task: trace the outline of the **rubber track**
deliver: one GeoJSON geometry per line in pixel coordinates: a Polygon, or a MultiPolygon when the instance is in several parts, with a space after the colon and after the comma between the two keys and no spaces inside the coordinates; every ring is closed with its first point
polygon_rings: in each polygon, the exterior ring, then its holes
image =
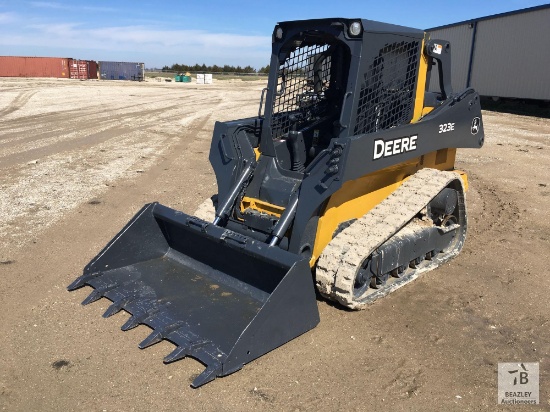
{"type": "MultiPolygon", "coordinates": [[[[414,174],[383,201],[366,214],[340,233],[327,245],[318,261],[316,272],[316,285],[320,293],[327,298],[338,302],[351,309],[358,310],[363,309],[369,304],[415,279],[420,273],[433,269],[457,254],[462,246],[464,238],[450,251],[439,256],[416,270],[377,289],[369,289],[367,293],[358,299],[354,298],[353,291],[356,274],[366,258],[388,239],[394,235],[418,214],[439,192],[453,181],[458,180],[462,187],[462,179],[458,173],[425,168],[414,174]]],[[[459,198],[459,207],[464,208],[463,188],[459,198]]]]}

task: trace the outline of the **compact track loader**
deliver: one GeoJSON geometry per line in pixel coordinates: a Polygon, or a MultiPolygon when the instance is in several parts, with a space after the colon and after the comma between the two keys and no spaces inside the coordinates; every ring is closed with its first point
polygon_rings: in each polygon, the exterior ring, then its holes
{"type": "Polygon", "coordinates": [[[453,93],[450,74],[450,46],[447,41],[430,39],[423,31],[366,20],[336,18],[278,23],[273,31],[269,81],[262,94],[257,117],[215,124],[209,159],[217,177],[218,193],[191,216],[156,203],[147,204],[84,269],[84,273],[68,287],[70,291],[85,285],[95,288],[83,304],[105,297],[112,301],[105,318],[123,309],[132,315],[122,327],[123,331],[144,323],[154,330],[138,347],[144,348],[165,339],[177,346],[165,359],[166,363],[190,356],[206,365],[206,370],[193,381],[194,388],[240,369],[245,364],[315,327],[319,320],[315,288],[323,296],[354,310],[362,308],[460,253],[467,230],[465,196],[467,175],[454,169],[456,148],[478,148],[483,145],[484,135],[478,94],[471,89],[453,93]],[[439,92],[428,92],[428,78],[439,85],[439,92]]]}

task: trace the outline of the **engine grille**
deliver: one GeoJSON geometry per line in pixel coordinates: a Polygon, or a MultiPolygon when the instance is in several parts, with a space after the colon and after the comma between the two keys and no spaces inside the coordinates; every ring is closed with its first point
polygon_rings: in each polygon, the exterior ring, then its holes
{"type": "Polygon", "coordinates": [[[403,41],[384,45],[364,75],[364,81],[361,88],[357,112],[357,116],[354,134],[362,134],[375,132],[408,123],[411,120],[414,108],[414,97],[420,42],[416,41],[408,42],[403,41]]]}

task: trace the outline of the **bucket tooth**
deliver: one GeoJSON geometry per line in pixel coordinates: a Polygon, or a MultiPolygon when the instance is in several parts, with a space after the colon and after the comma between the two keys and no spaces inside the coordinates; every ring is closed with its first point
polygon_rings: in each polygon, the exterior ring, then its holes
{"type": "Polygon", "coordinates": [[[125,300],[119,300],[114,302],[107,308],[107,309],[103,315],[104,318],[107,318],[119,312],[125,304],[125,300]]]}
{"type": "Polygon", "coordinates": [[[184,322],[179,321],[168,325],[159,327],[155,327],[155,330],[144,340],[137,346],[141,349],[146,348],[154,344],[159,342],[165,338],[173,332],[184,327],[184,322]]]}
{"type": "Polygon", "coordinates": [[[193,381],[191,385],[193,388],[197,388],[215,379],[221,372],[221,366],[218,362],[210,365],[197,377],[193,381]]]}
{"type": "Polygon", "coordinates": [[[89,296],[82,302],[82,305],[86,305],[96,301],[98,300],[105,295],[105,293],[118,287],[120,285],[117,283],[112,283],[105,286],[99,287],[93,290],[89,296]]]}
{"type": "Polygon", "coordinates": [[[163,363],[170,363],[184,358],[189,355],[190,356],[195,357],[196,351],[208,344],[211,344],[212,342],[208,340],[198,340],[198,341],[187,343],[179,346],[168,355],[164,358],[163,363]]]}
{"type": "Polygon", "coordinates": [[[122,325],[121,330],[126,331],[132,329],[136,327],[140,324],[144,323],[144,321],[152,316],[158,312],[160,308],[158,306],[154,306],[146,310],[141,313],[135,314],[133,315],[122,325]]]}
{"type": "Polygon", "coordinates": [[[100,290],[98,289],[94,289],[88,296],[88,297],[83,300],[81,304],[83,305],[87,305],[98,300],[102,297],[102,294],[100,290]]]}
{"type": "Polygon", "coordinates": [[[85,274],[79,277],[68,286],[67,289],[69,291],[73,291],[83,286],[90,280],[103,274],[103,272],[95,272],[93,273],[85,274]]]}
{"type": "Polygon", "coordinates": [[[188,354],[190,347],[191,346],[179,346],[164,358],[163,362],[165,363],[169,363],[185,358],[188,354]]]}
{"type": "Polygon", "coordinates": [[[123,331],[127,331],[132,329],[136,327],[140,324],[144,322],[142,321],[149,316],[145,313],[142,315],[133,315],[121,326],[121,330],[123,331]]]}
{"type": "MultiPolygon", "coordinates": [[[[125,294],[119,294],[117,299],[112,301],[113,302],[108,308],[103,315],[104,318],[107,318],[117,313],[128,305],[135,301],[140,300],[144,300],[148,298],[146,294],[142,293],[141,294],[134,291],[129,294],[123,295],[125,294]]],[[[127,282],[123,284],[126,288],[132,282],[127,282]]]]}
{"type": "Polygon", "coordinates": [[[141,342],[138,346],[140,349],[144,349],[155,344],[159,342],[163,339],[163,334],[159,331],[153,331],[150,335],[141,342]]]}
{"type": "Polygon", "coordinates": [[[140,295],[134,293],[128,296],[120,298],[113,300],[113,302],[107,309],[103,315],[104,318],[107,318],[117,313],[125,307],[132,302],[141,298],[140,295]]]}
{"type": "Polygon", "coordinates": [[[122,332],[123,331],[127,331],[136,327],[140,324],[140,320],[139,317],[135,316],[131,316],[121,327],[122,332]]]}

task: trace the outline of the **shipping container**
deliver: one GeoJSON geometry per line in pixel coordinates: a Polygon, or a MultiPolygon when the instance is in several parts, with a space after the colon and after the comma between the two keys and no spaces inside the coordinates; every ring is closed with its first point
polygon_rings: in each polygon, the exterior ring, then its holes
{"type": "Polygon", "coordinates": [[[97,64],[95,61],[79,60],[69,59],[69,71],[71,79],[79,79],[83,80],[88,79],[97,79],[97,64]]]}
{"type": "Polygon", "coordinates": [[[199,84],[204,84],[204,74],[197,74],[196,77],[196,83],[199,84]]]}
{"type": "Polygon", "coordinates": [[[211,84],[212,82],[212,74],[205,74],[204,77],[204,83],[207,84],[211,84]]]}
{"type": "Polygon", "coordinates": [[[125,62],[98,61],[99,67],[100,79],[105,80],[125,80],[142,81],[144,78],[144,63],[125,62]]]}
{"type": "Polygon", "coordinates": [[[0,77],[36,77],[59,78],[69,78],[69,58],[40,57],[27,57],[5,56],[0,56],[0,77]]]}
{"type": "Polygon", "coordinates": [[[90,60],[89,62],[88,60],[89,74],[89,79],[98,79],[98,64],[96,61],[90,60]]]}
{"type": "MultiPolygon", "coordinates": [[[[509,98],[519,98],[543,100],[550,100],[550,48],[547,43],[550,36],[550,4],[484,17],[426,30],[432,38],[450,41],[452,53],[451,68],[453,80],[452,85],[456,92],[468,87],[472,87],[483,96],[509,98]]],[[[429,87],[432,92],[438,90],[437,72],[433,70],[429,87]]]]}

